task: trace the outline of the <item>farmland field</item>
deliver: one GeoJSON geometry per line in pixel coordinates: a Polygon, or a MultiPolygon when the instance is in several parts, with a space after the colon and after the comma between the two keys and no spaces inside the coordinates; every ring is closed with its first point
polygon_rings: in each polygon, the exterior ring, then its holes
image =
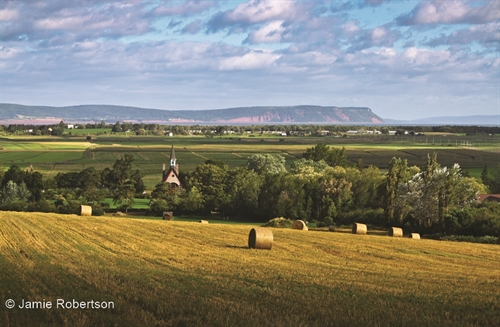
{"type": "Polygon", "coordinates": [[[190,223],[184,222],[30,213],[0,212],[0,320],[4,326],[242,326],[498,326],[500,322],[500,245],[459,243],[368,235],[273,229],[274,241],[272,251],[247,249],[248,232],[253,226],[190,223]],[[65,309],[55,307],[58,299],[69,301],[104,301],[113,304],[114,309],[65,309]],[[10,298],[18,305],[25,301],[51,301],[55,306],[50,309],[7,309],[4,304],[10,298]]]}
{"type": "Polygon", "coordinates": [[[391,157],[401,157],[407,159],[410,165],[424,166],[426,162],[427,153],[437,152],[439,161],[442,165],[450,166],[457,162],[474,177],[478,177],[484,165],[493,166],[500,163],[500,138],[495,136],[432,135],[427,137],[353,136],[347,138],[329,137],[250,137],[246,136],[236,137],[168,137],[112,135],[108,134],[104,136],[93,136],[92,142],[86,142],[84,137],[13,137],[0,139],[0,163],[5,170],[13,163],[23,168],[32,165],[34,169],[43,173],[46,177],[53,176],[59,172],[80,171],[91,166],[100,170],[112,165],[116,159],[126,154],[132,154],[135,159],[133,168],[141,170],[147,188],[151,190],[161,177],[161,165],[168,162],[171,144],[175,146],[176,154],[181,171],[189,171],[209,159],[222,161],[232,168],[246,165],[247,156],[254,154],[267,153],[281,154],[285,157],[287,165],[300,158],[305,150],[321,142],[333,147],[345,147],[349,158],[354,165],[360,158],[365,165],[373,165],[386,170],[391,157]]]}

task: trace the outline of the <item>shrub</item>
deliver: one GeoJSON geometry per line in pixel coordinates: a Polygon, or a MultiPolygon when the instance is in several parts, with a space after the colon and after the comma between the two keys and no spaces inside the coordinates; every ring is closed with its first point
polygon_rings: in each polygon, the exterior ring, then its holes
{"type": "Polygon", "coordinates": [[[57,210],[55,205],[51,202],[47,200],[40,200],[40,201],[29,203],[26,211],[31,212],[47,212],[45,213],[52,212],[56,212],[57,210]]]}
{"type": "Polygon", "coordinates": [[[9,211],[25,211],[27,204],[25,201],[15,201],[13,202],[5,203],[0,206],[0,210],[9,211]]]}
{"type": "Polygon", "coordinates": [[[351,225],[356,222],[370,225],[382,227],[387,225],[387,221],[385,217],[384,212],[382,208],[376,209],[356,209],[351,211],[345,212],[341,212],[335,220],[335,225],[351,225]]]}
{"type": "Polygon", "coordinates": [[[425,238],[445,241],[466,242],[474,243],[493,244],[497,244],[498,240],[498,237],[494,236],[482,236],[460,235],[446,235],[444,236],[440,234],[434,234],[430,235],[425,235],[425,238]]]}
{"type": "Polygon", "coordinates": [[[150,203],[150,210],[155,214],[153,215],[157,215],[161,216],[164,211],[169,211],[172,209],[171,208],[166,200],[160,199],[152,199],[150,203]]]}
{"type": "Polygon", "coordinates": [[[334,223],[333,218],[329,217],[324,218],[324,221],[320,222],[317,223],[317,227],[327,227],[333,225],[334,225],[334,223]]]}
{"type": "Polygon", "coordinates": [[[262,225],[262,227],[266,227],[283,228],[291,228],[293,223],[293,221],[289,219],[281,217],[276,217],[278,218],[274,218],[268,221],[266,224],[262,225]]]}
{"type": "Polygon", "coordinates": [[[94,203],[90,206],[92,206],[92,216],[100,216],[104,215],[105,211],[102,205],[98,203],[94,203]]]}

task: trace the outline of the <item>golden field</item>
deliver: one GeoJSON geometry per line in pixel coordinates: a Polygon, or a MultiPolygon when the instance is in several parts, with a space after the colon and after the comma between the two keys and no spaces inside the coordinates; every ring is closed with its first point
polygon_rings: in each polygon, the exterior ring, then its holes
{"type": "Polygon", "coordinates": [[[345,233],[273,229],[274,241],[272,251],[249,249],[247,245],[248,234],[252,226],[195,223],[34,213],[0,212],[0,326],[496,326],[500,325],[500,245],[461,243],[345,233]],[[17,306],[23,301],[50,301],[55,303],[57,299],[84,301],[113,301],[114,309],[22,309],[17,306]],[[16,306],[10,310],[4,305],[8,299],[15,300],[16,306]]]}

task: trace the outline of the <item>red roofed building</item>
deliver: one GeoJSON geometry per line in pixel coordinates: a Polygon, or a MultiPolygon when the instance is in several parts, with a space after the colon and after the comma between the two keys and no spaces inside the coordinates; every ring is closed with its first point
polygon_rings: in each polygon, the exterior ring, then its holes
{"type": "Polygon", "coordinates": [[[500,202],[500,194],[479,194],[477,197],[477,201],[479,202],[488,201],[496,202],[500,202]]]}

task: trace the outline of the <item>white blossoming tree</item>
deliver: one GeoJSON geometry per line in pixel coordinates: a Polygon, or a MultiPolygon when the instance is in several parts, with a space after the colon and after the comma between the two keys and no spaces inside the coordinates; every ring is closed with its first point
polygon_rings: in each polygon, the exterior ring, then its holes
{"type": "Polygon", "coordinates": [[[412,213],[419,225],[425,228],[429,228],[434,224],[444,225],[444,217],[452,207],[467,207],[476,201],[476,195],[478,191],[478,185],[473,179],[464,177],[461,172],[460,166],[456,163],[452,168],[444,167],[440,167],[434,154],[431,160],[429,156],[427,166],[425,170],[412,176],[408,182],[400,184],[397,189],[394,204],[395,215],[401,223],[407,215],[412,213]]]}

